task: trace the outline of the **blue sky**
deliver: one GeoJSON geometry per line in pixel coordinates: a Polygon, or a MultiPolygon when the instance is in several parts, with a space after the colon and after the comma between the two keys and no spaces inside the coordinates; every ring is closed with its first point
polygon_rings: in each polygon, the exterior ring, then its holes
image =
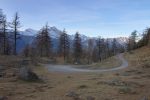
{"type": "Polygon", "coordinates": [[[130,33],[134,30],[143,31],[145,28],[150,26],[150,0],[0,0],[0,8],[7,14],[7,18],[10,22],[11,21],[16,11],[19,12],[21,22],[22,26],[21,30],[23,30],[27,28],[32,28],[38,30],[47,22],[49,23],[49,26],[56,26],[58,29],[63,30],[64,28],[67,30],[68,34],[73,34],[77,31],[79,31],[79,33],[84,34],[88,36],[93,36],[112,37],[129,36],[130,33]]]}

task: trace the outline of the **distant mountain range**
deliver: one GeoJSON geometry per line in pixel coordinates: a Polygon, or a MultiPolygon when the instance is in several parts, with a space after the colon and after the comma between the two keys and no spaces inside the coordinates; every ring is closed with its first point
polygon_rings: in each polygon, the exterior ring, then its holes
{"type": "MultiPolygon", "coordinates": [[[[35,30],[30,28],[28,29],[27,29],[23,31],[19,31],[19,34],[21,34],[20,37],[22,37],[18,40],[17,41],[17,50],[18,52],[22,51],[22,49],[26,46],[24,45],[31,44],[34,40],[39,31],[37,30],[35,30]]],[[[51,27],[47,30],[49,30],[50,35],[52,39],[53,47],[55,49],[57,49],[59,41],[58,39],[59,37],[62,33],[63,32],[55,27],[51,27]]],[[[125,47],[128,40],[128,38],[124,37],[120,37],[116,38],[118,45],[121,45],[125,47]]],[[[82,40],[82,44],[85,45],[82,47],[86,47],[88,43],[88,39],[92,38],[82,34],[80,35],[82,40]]],[[[74,35],[69,35],[70,41],[73,41],[74,37],[74,35]]],[[[111,44],[113,40],[113,38],[108,38],[108,40],[110,43],[111,44]]],[[[92,37],[93,39],[97,39],[97,37],[92,37]]],[[[12,32],[12,30],[9,30],[9,32],[12,32]]]]}

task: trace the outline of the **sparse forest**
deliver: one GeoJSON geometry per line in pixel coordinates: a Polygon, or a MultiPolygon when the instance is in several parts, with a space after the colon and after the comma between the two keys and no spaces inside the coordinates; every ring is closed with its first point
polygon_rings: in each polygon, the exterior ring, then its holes
{"type": "MultiPolygon", "coordinates": [[[[52,27],[47,23],[37,31],[36,31],[34,35],[29,34],[34,32],[31,28],[22,32],[21,28],[24,24],[18,11],[16,12],[12,18],[12,21],[8,21],[7,17],[10,17],[0,8],[0,100],[149,100],[150,92],[149,80],[150,76],[150,28],[146,28],[143,32],[139,32],[135,30],[131,33],[129,37],[122,37],[104,38],[101,36],[91,37],[84,35],[77,30],[76,33],[72,34],[67,31],[67,29],[62,30],[58,30],[56,27],[52,27]]],[[[69,22],[71,20],[67,20],[59,23],[69,22]]],[[[41,15],[35,17],[43,16],[42,15],[44,13],[40,13],[41,15]]],[[[51,16],[46,15],[46,18],[51,16]]],[[[90,19],[94,17],[89,16],[90,19]]],[[[84,22],[86,19],[84,16],[84,22]]],[[[98,9],[94,7],[93,9],[98,9]]],[[[72,25],[77,26],[72,23],[72,25]]],[[[25,12],[24,14],[27,16],[25,12]]]]}
{"type": "Polygon", "coordinates": [[[82,42],[82,38],[81,38],[79,33],[78,32],[74,35],[74,39],[72,41],[69,36],[66,32],[66,30],[62,31],[62,32],[58,38],[59,43],[58,48],[54,50],[53,47],[55,45],[51,39],[51,33],[49,33],[49,27],[47,23],[38,33],[35,40],[31,44],[27,44],[23,49],[21,53],[17,52],[17,39],[21,39],[19,31],[19,29],[21,26],[18,13],[16,13],[12,22],[7,22],[7,20],[6,16],[2,10],[1,8],[0,13],[0,40],[1,54],[6,55],[24,55],[25,57],[29,57],[33,55],[28,53],[33,52],[35,56],[55,58],[58,57],[63,57],[64,61],[64,63],[70,62],[75,63],[82,63],[89,64],[93,62],[100,62],[103,60],[122,52],[129,51],[131,51],[140,47],[150,44],[149,40],[150,37],[149,32],[150,34],[150,30],[148,27],[142,34],[141,32],[142,36],[139,40],[138,37],[137,31],[133,31],[128,39],[128,43],[124,46],[120,45],[115,38],[111,41],[108,40],[110,39],[105,39],[100,37],[96,38],[90,38],[88,39],[86,44],[82,42]],[[56,55],[54,51],[58,51],[56,55]],[[11,31],[7,31],[11,29],[13,30],[11,31]]]}

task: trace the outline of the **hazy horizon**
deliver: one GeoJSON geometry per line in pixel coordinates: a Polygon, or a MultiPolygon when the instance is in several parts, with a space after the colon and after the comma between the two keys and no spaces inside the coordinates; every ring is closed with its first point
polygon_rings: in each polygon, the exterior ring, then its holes
{"type": "Polygon", "coordinates": [[[82,34],[92,37],[99,36],[101,36],[105,38],[116,37],[126,37],[130,35],[132,31],[136,30],[140,32],[141,32],[147,27],[149,27],[148,23],[150,23],[149,16],[150,18],[150,6],[149,8],[150,1],[148,0],[139,1],[135,0],[129,1],[125,0],[119,1],[121,0],[81,0],[83,1],[77,0],[76,1],[70,0],[37,0],[5,0],[1,0],[0,7],[7,16],[8,21],[11,21],[13,17],[15,12],[18,12],[20,16],[20,19],[22,27],[21,30],[28,29],[26,28],[31,28],[37,30],[38,30],[48,22],[50,27],[54,26],[59,29],[62,30],[65,28],[69,35],[70,34],[75,34],[76,32],[77,31],[82,34]]]}

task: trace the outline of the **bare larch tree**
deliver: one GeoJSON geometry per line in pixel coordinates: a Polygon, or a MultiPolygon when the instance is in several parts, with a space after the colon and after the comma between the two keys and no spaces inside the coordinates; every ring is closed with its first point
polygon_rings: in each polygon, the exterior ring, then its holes
{"type": "Polygon", "coordinates": [[[65,28],[63,32],[60,36],[59,41],[59,52],[62,56],[63,54],[64,61],[65,63],[68,58],[69,54],[70,49],[69,51],[70,47],[69,37],[65,30],[65,28]]]}
{"type": "Polygon", "coordinates": [[[13,38],[14,42],[14,47],[13,54],[16,55],[17,53],[16,49],[17,47],[17,41],[20,37],[18,36],[20,35],[18,31],[19,28],[21,27],[19,19],[20,19],[20,18],[17,12],[16,12],[13,20],[10,24],[10,26],[13,30],[14,36],[13,38]]]}

